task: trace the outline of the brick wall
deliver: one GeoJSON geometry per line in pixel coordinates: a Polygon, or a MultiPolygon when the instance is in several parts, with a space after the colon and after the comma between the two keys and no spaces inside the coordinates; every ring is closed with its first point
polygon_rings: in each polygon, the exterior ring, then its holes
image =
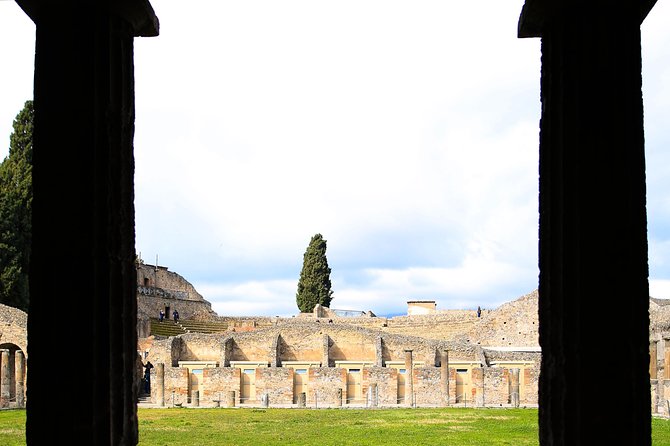
{"type": "Polygon", "coordinates": [[[319,407],[339,407],[340,401],[338,390],[342,390],[342,395],[346,395],[347,371],[342,368],[332,368],[322,367],[320,368],[312,368],[308,369],[308,383],[307,402],[308,406],[313,405],[317,400],[319,407]]]}
{"type": "Polygon", "coordinates": [[[257,368],[255,382],[257,399],[260,399],[262,394],[267,394],[271,405],[289,405],[293,404],[293,391],[294,369],[290,368],[257,368]]]}

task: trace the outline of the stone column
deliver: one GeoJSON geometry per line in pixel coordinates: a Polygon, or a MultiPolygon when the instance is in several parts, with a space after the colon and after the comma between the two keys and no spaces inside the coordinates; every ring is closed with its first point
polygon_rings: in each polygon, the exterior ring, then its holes
{"type": "Polygon", "coordinates": [[[15,373],[16,393],[16,397],[17,407],[21,408],[25,406],[25,394],[24,390],[25,372],[25,357],[23,351],[17,350],[15,353],[15,373]]]}
{"type": "Polygon", "coordinates": [[[372,383],[369,385],[368,392],[368,403],[369,407],[377,407],[378,405],[378,384],[376,383],[372,383]]]}
{"type": "Polygon", "coordinates": [[[192,391],[192,397],[191,395],[192,405],[194,407],[199,407],[199,390],[196,390],[192,391]]]}
{"type": "Polygon", "coordinates": [[[137,397],[136,392],[137,310],[134,213],[134,160],[133,156],[134,112],[133,36],[158,34],[158,21],[148,1],[108,2],[82,2],[78,0],[64,0],[57,2],[19,2],[36,23],[35,41],[32,234],[30,274],[30,297],[27,328],[30,353],[29,409],[26,414],[26,444],[137,444],[137,397]],[[64,357],[63,340],[74,335],[78,351],[85,352],[86,373],[74,374],[71,364],[62,365],[64,357]],[[77,281],[55,303],[52,298],[55,284],[67,277],[77,281]]]}
{"type": "Polygon", "coordinates": [[[330,367],[330,356],[329,354],[330,340],[329,336],[326,334],[324,334],[323,337],[322,363],[322,367],[330,367]]]}
{"type": "Polygon", "coordinates": [[[375,367],[383,367],[383,341],[381,336],[378,336],[375,340],[375,367]]]}
{"type": "Polygon", "coordinates": [[[518,408],[520,403],[520,369],[516,368],[509,369],[509,376],[510,382],[509,386],[510,398],[510,402],[513,407],[518,408]]]}
{"type": "Polygon", "coordinates": [[[658,378],[657,363],[658,351],[657,347],[658,341],[654,340],[650,342],[649,351],[650,358],[649,363],[649,371],[650,379],[654,380],[658,378]]]}
{"type": "Polygon", "coordinates": [[[649,315],[645,166],[642,91],[640,24],[655,2],[635,0],[578,2],[566,1],[526,0],[519,23],[519,37],[542,37],[541,106],[539,161],[539,335],[542,352],[540,384],[539,439],[542,445],[568,445],[599,444],[645,445],[651,442],[651,424],[648,365],[649,315]],[[598,374],[595,386],[592,358],[584,354],[584,348],[613,328],[626,336],[625,342],[598,343],[598,357],[616,359],[617,372],[598,374]],[[603,296],[616,305],[604,304],[603,296]]]}
{"type": "Polygon", "coordinates": [[[413,359],[412,354],[413,350],[407,349],[403,352],[405,352],[405,401],[406,405],[412,407],[414,402],[413,375],[413,359]]]}
{"type": "Polygon", "coordinates": [[[225,395],[226,395],[225,403],[225,407],[232,408],[230,407],[235,407],[235,403],[236,397],[235,391],[227,391],[225,395]]]}
{"type": "Polygon", "coordinates": [[[664,377],[666,380],[670,380],[670,338],[666,338],[665,340],[664,338],[664,377]]]}
{"type": "Polygon", "coordinates": [[[164,394],[165,386],[165,370],[164,363],[158,363],[155,368],[155,380],[151,380],[155,383],[154,386],[156,390],[156,398],[155,403],[162,408],[165,404],[164,394]]]}
{"type": "Polygon", "coordinates": [[[9,354],[9,350],[5,349],[1,349],[0,352],[0,407],[5,408],[9,407],[10,397],[10,388],[11,383],[10,379],[9,354]]]}
{"type": "Polygon", "coordinates": [[[444,349],[446,350],[442,350],[440,360],[440,368],[441,376],[440,374],[441,381],[442,401],[444,406],[448,406],[450,402],[449,399],[449,361],[448,350],[444,349]]]}

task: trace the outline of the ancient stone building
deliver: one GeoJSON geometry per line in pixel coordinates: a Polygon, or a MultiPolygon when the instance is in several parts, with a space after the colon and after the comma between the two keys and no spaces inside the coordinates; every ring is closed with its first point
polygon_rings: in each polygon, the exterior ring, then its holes
{"type": "MultiPolygon", "coordinates": [[[[408,302],[408,315],[386,318],[362,312],[356,317],[342,317],[332,310],[318,306],[312,312],[289,318],[271,317],[226,317],[195,315],[195,321],[184,319],[178,324],[168,321],[150,326],[156,333],[177,326],[176,336],[154,335],[140,341],[139,351],[142,357],[156,365],[151,380],[151,401],[157,405],[251,405],[326,407],[355,406],[377,407],[420,406],[468,406],[485,407],[536,406],[538,401],[538,382],[541,359],[538,325],[538,292],[534,291],[496,309],[483,311],[480,318],[473,310],[437,310],[435,303],[420,301],[420,307],[430,311],[416,311],[416,301],[408,302]]],[[[651,299],[650,340],[659,358],[656,369],[652,370],[652,396],[655,412],[669,413],[664,406],[670,379],[665,377],[665,362],[670,350],[665,343],[670,341],[670,306],[663,300],[651,299]]],[[[142,300],[155,298],[138,292],[138,308],[143,306],[142,300]]],[[[182,277],[175,275],[184,289],[191,287],[182,277]]]]}
{"type": "Polygon", "coordinates": [[[163,311],[166,318],[171,318],[174,310],[178,311],[180,318],[187,319],[208,319],[215,315],[211,308],[211,304],[202,297],[189,282],[177,273],[169,271],[167,267],[154,265],[148,265],[138,260],[136,264],[137,274],[137,305],[138,333],[139,337],[147,337],[150,332],[150,319],[158,317],[159,311],[163,311]]]}
{"type": "MultiPolygon", "coordinates": [[[[650,445],[648,269],[647,254],[640,26],[656,0],[594,1],[526,0],[518,25],[519,37],[542,37],[542,110],[540,148],[540,301],[539,318],[543,353],[540,389],[540,444],[560,445],[605,444],[650,445]],[[613,328],[626,335],[617,342],[598,342],[600,357],[617,358],[616,373],[599,374],[599,386],[593,386],[593,358],[582,358],[582,351],[613,328]],[[603,311],[602,296],[617,304],[603,311]],[[585,318],[599,312],[599,319],[585,318]]],[[[134,255],[133,166],[134,94],[133,71],[133,38],[158,35],[158,20],[148,0],[101,2],[18,0],[18,4],[36,24],[33,236],[30,286],[32,297],[30,307],[31,404],[27,412],[26,434],[28,445],[67,443],[132,445],[138,441],[135,391],[136,305],[134,255]],[[80,351],[87,355],[90,372],[81,377],[80,386],[90,391],[75,398],[62,400],[54,412],[51,384],[70,380],[70,368],[52,368],[62,357],[62,336],[78,337],[80,351]],[[53,319],[53,285],[76,273],[82,278],[58,302],[63,316],[53,319]]]]}
{"type": "Polygon", "coordinates": [[[26,399],[26,384],[27,334],[27,314],[21,310],[0,304],[0,408],[15,407],[24,407],[26,399]]]}

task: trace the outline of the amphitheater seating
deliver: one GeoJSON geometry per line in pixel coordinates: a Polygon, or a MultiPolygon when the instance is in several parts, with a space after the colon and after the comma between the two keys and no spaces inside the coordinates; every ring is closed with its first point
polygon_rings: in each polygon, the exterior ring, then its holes
{"type": "Polygon", "coordinates": [[[224,332],[228,329],[228,325],[226,322],[212,321],[181,320],[180,320],[178,323],[186,332],[199,333],[219,333],[224,332]]]}
{"type": "Polygon", "coordinates": [[[228,328],[227,322],[211,321],[180,320],[176,323],[170,319],[165,319],[162,323],[156,318],[151,318],[151,335],[168,336],[173,336],[186,333],[218,333],[225,332],[228,328]]]}
{"type": "Polygon", "coordinates": [[[158,319],[151,318],[151,335],[168,336],[173,336],[186,333],[186,331],[178,324],[171,320],[165,319],[162,323],[158,319]]]}

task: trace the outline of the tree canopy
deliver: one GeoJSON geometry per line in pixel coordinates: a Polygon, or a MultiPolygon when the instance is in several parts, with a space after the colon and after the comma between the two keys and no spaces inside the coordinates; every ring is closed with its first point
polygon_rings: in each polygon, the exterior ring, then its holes
{"type": "Polygon", "coordinates": [[[0,302],[7,305],[27,311],[29,298],[28,278],[31,247],[32,179],[33,125],[34,110],[32,101],[27,101],[13,122],[13,131],[10,137],[9,155],[0,163],[0,302]]]}
{"type": "Polygon", "coordinates": [[[305,252],[303,260],[303,266],[300,275],[296,297],[298,309],[302,312],[312,312],[317,303],[322,305],[329,308],[332,298],[332,294],[330,276],[331,269],[328,265],[326,254],[326,243],[321,234],[316,234],[312,238],[305,252]]]}

